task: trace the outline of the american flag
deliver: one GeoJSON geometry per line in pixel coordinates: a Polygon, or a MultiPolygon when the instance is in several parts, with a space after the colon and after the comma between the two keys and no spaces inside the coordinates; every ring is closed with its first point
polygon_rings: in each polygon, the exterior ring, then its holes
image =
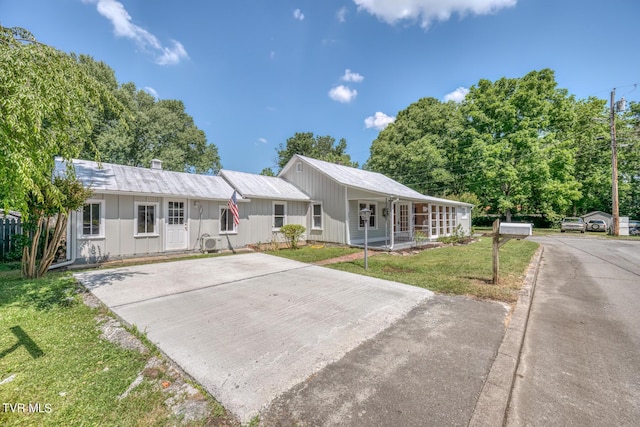
{"type": "Polygon", "coordinates": [[[234,191],[231,197],[228,202],[228,207],[232,214],[234,223],[237,227],[240,221],[238,208],[237,203],[236,191],[234,191]]]}

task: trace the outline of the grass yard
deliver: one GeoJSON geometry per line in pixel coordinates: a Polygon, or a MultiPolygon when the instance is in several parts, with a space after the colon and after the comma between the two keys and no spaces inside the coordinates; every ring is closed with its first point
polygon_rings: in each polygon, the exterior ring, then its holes
{"type": "MultiPolygon", "coordinates": [[[[83,302],[75,281],[68,273],[49,273],[44,279],[24,280],[19,277],[19,270],[0,265],[0,383],[0,425],[21,426],[117,425],[122,426],[181,425],[180,417],[174,414],[165,403],[171,395],[169,389],[165,390],[175,378],[162,369],[145,370],[142,382],[125,398],[119,398],[142,371],[153,352],[144,354],[134,350],[128,350],[101,338],[96,317],[107,315],[104,309],[87,307],[83,302]]],[[[226,425],[224,410],[217,402],[207,401],[212,412],[207,425],[226,425]]]]}
{"type": "Polygon", "coordinates": [[[265,253],[295,260],[307,263],[313,263],[324,260],[338,257],[363,251],[360,249],[340,246],[322,245],[306,245],[294,250],[290,249],[282,249],[274,251],[265,251],[265,253]]]}
{"type": "Polygon", "coordinates": [[[466,295],[511,303],[517,301],[517,293],[520,288],[532,257],[538,247],[537,243],[525,240],[508,242],[500,250],[500,285],[496,286],[492,284],[492,253],[491,238],[483,238],[478,241],[467,245],[453,246],[426,250],[406,256],[401,255],[381,254],[369,258],[368,263],[369,269],[365,271],[363,259],[330,265],[327,267],[404,283],[425,288],[435,292],[460,295],[466,295]]]}

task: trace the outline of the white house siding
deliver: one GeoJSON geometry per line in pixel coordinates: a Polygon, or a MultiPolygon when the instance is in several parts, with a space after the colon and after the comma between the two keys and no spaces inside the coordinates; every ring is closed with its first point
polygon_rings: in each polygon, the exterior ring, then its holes
{"type": "Polygon", "coordinates": [[[457,207],[457,218],[458,224],[460,224],[465,235],[466,234],[470,234],[472,225],[471,214],[471,207],[457,207]]]}
{"type": "Polygon", "coordinates": [[[198,206],[195,205],[196,200],[189,200],[189,211],[188,215],[189,221],[188,227],[189,231],[189,249],[194,250],[199,250],[201,246],[201,237],[206,234],[210,236],[218,236],[219,232],[219,207],[220,202],[216,201],[209,201],[197,200],[198,206]]]}
{"type": "MultiPolygon", "coordinates": [[[[240,223],[237,227],[237,233],[231,233],[221,234],[219,230],[219,223],[217,220],[214,232],[207,232],[213,236],[219,236],[221,240],[221,244],[224,249],[230,247],[234,248],[243,247],[250,244],[267,243],[274,240],[283,241],[282,234],[273,230],[273,224],[274,202],[286,204],[286,224],[300,224],[306,227],[307,215],[307,202],[292,201],[280,201],[268,199],[257,199],[253,198],[250,202],[238,203],[240,223]]],[[[215,211],[218,219],[219,215],[220,207],[227,207],[226,203],[219,203],[215,211]]]]}
{"type": "MultiPolygon", "coordinates": [[[[93,238],[83,238],[78,231],[77,257],[79,262],[91,263],[96,262],[101,262],[122,257],[163,252],[164,245],[163,241],[162,224],[163,218],[162,199],[157,197],[104,194],[94,194],[90,201],[104,200],[104,232],[101,237],[93,238]],[[135,202],[158,203],[157,221],[158,236],[134,237],[135,202]]],[[[82,217],[79,213],[76,217],[78,222],[72,225],[78,230],[81,226],[82,217]]]]}
{"type": "Polygon", "coordinates": [[[365,199],[360,200],[349,200],[349,226],[350,230],[351,244],[360,244],[364,242],[365,232],[365,228],[359,229],[359,202],[372,203],[377,203],[377,219],[376,228],[369,227],[367,232],[369,241],[374,242],[385,241],[387,238],[387,218],[382,217],[382,211],[385,206],[385,202],[365,199]]]}
{"type": "Polygon", "coordinates": [[[315,230],[311,228],[311,214],[308,215],[308,221],[302,224],[307,228],[307,239],[315,241],[342,243],[347,243],[345,224],[345,202],[344,187],[325,175],[319,172],[307,164],[303,164],[300,172],[296,171],[296,167],[291,168],[282,178],[296,186],[310,196],[313,202],[322,202],[322,230],[315,230]]]}

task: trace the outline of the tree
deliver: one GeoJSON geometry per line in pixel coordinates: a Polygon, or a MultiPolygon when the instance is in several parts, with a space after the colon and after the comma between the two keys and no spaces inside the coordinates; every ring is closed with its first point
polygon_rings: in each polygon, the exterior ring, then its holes
{"type": "Polygon", "coordinates": [[[107,83],[115,96],[127,107],[128,114],[125,121],[115,121],[108,111],[100,115],[95,113],[94,130],[91,143],[86,146],[81,156],[91,158],[99,154],[102,161],[141,167],[148,167],[151,159],[156,158],[163,160],[163,169],[185,172],[215,174],[222,168],[216,145],[207,143],[205,134],[196,127],[191,116],[186,113],[183,102],[178,100],[157,100],[147,92],[136,88],[135,84],[131,82],[118,86],[111,69],[103,63],[98,63],[88,56],[80,56],[80,63],[107,83]]]}
{"type": "Polygon", "coordinates": [[[23,227],[26,231],[30,245],[23,248],[22,267],[22,273],[23,277],[31,278],[43,276],[55,259],[66,231],[67,223],[70,212],[79,209],[91,194],[90,190],[84,187],[82,183],[76,179],[64,177],[54,177],[52,186],[44,189],[45,194],[42,200],[34,199],[29,202],[29,215],[23,227]],[[47,194],[52,191],[57,191],[60,196],[47,194]],[[61,203],[62,209],[56,203],[61,203]]]}
{"type": "Polygon", "coordinates": [[[314,136],[312,132],[302,133],[296,132],[294,136],[287,139],[286,145],[281,144],[276,148],[277,156],[277,165],[281,170],[294,155],[298,154],[334,163],[339,163],[343,165],[357,167],[357,162],[352,162],[350,156],[346,153],[347,147],[347,141],[343,138],[335,145],[335,138],[328,136],[314,136]]]}
{"type": "Polygon", "coordinates": [[[468,188],[495,211],[505,214],[509,222],[513,210],[522,210],[532,213],[540,213],[550,218],[557,217],[570,209],[581,196],[581,185],[575,178],[575,162],[572,137],[575,114],[574,106],[575,100],[563,89],[558,89],[552,69],[545,69],[540,71],[534,71],[521,78],[512,79],[502,78],[495,82],[484,80],[472,87],[461,107],[466,124],[464,138],[468,159],[473,159],[475,163],[468,165],[468,188]]]}
{"type": "MultiPolygon", "coordinates": [[[[117,112],[118,103],[106,86],[96,80],[71,56],[36,41],[32,34],[22,28],[6,28],[0,26],[0,150],[0,202],[5,210],[15,210],[20,211],[24,220],[42,224],[43,216],[56,216],[64,218],[75,203],[69,203],[74,196],[67,192],[76,187],[70,170],[65,182],[51,179],[54,168],[54,156],[60,156],[66,159],[77,157],[93,129],[92,111],[107,106],[117,112]]],[[[44,272],[50,263],[48,258],[38,265],[32,261],[32,256],[37,253],[38,238],[33,238],[23,257],[23,274],[27,277],[36,277],[44,272]]],[[[60,238],[60,231],[54,231],[54,238],[60,238]]]]}
{"type": "Polygon", "coordinates": [[[365,165],[366,169],[383,173],[418,191],[432,195],[444,196],[452,193],[457,194],[463,192],[463,183],[458,178],[461,158],[458,143],[462,129],[462,117],[455,102],[443,103],[433,98],[423,98],[399,113],[395,121],[384,129],[373,142],[370,149],[370,157],[365,165]]]}
{"type": "Polygon", "coordinates": [[[276,176],[274,172],[270,167],[266,167],[265,169],[264,167],[260,173],[260,175],[273,177],[276,176]]]}
{"type": "Polygon", "coordinates": [[[616,128],[618,155],[619,185],[619,198],[621,215],[625,216],[629,216],[636,219],[640,218],[640,104],[632,102],[626,112],[618,115],[616,128]]]}

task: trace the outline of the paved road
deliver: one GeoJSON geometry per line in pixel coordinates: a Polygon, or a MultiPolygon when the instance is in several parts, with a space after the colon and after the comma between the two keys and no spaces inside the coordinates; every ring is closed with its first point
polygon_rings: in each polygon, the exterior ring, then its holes
{"type": "Polygon", "coordinates": [[[640,424],[640,241],[627,241],[587,238],[569,235],[534,239],[546,245],[534,297],[518,370],[507,415],[507,426],[636,426],[640,424]]]}

